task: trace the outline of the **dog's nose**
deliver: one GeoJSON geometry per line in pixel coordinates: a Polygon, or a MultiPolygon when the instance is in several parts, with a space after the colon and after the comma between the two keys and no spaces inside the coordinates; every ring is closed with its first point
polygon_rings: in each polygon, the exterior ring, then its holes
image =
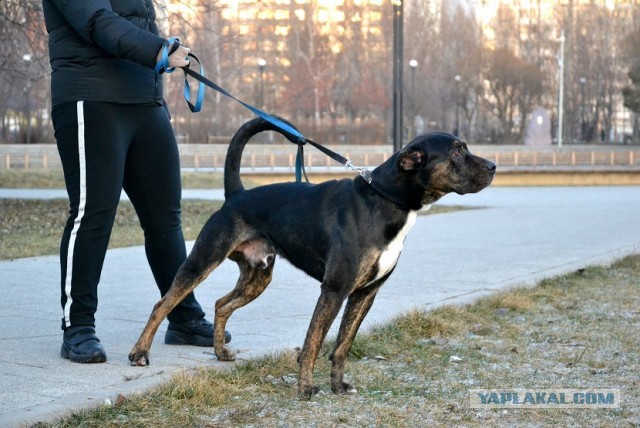
{"type": "Polygon", "coordinates": [[[488,161],[487,164],[487,170],[488,168],[491,172],[495,172],[496,170],[496,164],[492,162],[488,161]]]}

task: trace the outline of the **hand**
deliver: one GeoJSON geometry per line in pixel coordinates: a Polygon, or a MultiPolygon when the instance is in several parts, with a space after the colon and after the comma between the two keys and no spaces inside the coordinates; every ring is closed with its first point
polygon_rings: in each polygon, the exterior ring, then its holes
{"type": "Polygon", "coordinates": [[[190,49],[186,47],[181,45],[168,57],[169,61],[169,67],[175,67],[179,68],[186,67],[189,65],[188,53],[190,52],[190,49]]]}
{"type": "MultiPolygon", "coordinates": [[[[180,45],[173,53],[168,56],[168,68],[173,68],[175,67],[180,68],[185,67],[189,65],[189,61],[187,56],[190,51],[190,49],[184,46],[180,45]]],[[[164,46],[158,53],[157,58],[157,62],[161,62],[164,46]]]]}

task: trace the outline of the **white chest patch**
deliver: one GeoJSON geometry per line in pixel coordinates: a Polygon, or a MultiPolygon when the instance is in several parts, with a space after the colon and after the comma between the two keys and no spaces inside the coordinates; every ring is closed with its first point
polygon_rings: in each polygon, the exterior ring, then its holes
{"type": "Polygon", "coordinates": [[[378,272],[375,279],[376,280],[382,277],[391,271],[395,266],[399,258],[401,252],[403,248],[405,239],[408,233],[415,223],[417,216],[417,211],[411,211],[408,216],[405,224],[392,241],[387,246],[381,254],[378,260],[378,272]]]}

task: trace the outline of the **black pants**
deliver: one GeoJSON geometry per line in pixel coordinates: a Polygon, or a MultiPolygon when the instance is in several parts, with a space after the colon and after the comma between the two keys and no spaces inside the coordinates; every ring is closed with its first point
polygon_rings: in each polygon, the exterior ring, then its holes
{"type": "MultiPolygon", "coordinates": [[[[181,187],[178,149],[166,109],[161,106],[147,106],[92,102],[78,102],[55,106],[51,112],[58,149],[62,163],[70,202],[70,214],[63,233],[60,251],[61,273],[61,302],[63,310],[63,329],[73,326],[96,325],[94,316],[98,305],[97,289],[121,191],[125,190],[135,208],[144,232],[146,256],[161,295],[167,292],[178,269],[187,256],[181,225],[181,187]]],[[[200,318],[205,315],[192,293],[168,316],[171,322],[200,318]]]]}

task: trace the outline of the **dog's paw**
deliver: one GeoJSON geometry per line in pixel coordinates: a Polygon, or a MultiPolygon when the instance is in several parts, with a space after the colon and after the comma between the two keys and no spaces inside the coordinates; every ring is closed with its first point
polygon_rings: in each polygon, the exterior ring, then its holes
{"type": "Polygon", "coordinates": [[[225,347],[224,346],[221,350],[215,349],[215,353],[219,361],[234,361],[235,359],[235,355],[229,348],[225,347]]]}
{"type": "Polygon", "coordinates": [[[306,398],[310,398],[314,395],[316,395],[320,392],[320,388],[316,386],[312,385],[299,385],[298,390],[298,395],[301,397],[306,398]]]}
{"type": "Polygon", "coordinates": [[[353,394],[357,394],[358,392],[356,388],[354,386],[344,382],[341,382],[336,385],[332,384],[332,390],[335,394],[342,395],[353,394]]]}
{"type": "Polygon", "coordinates": [[[129,355],[129,357],[128,357],[130,361],[132,366],[148,366],[150,363],[149,356],[148,352],[144,351],[132,351],[129,355]]]}

